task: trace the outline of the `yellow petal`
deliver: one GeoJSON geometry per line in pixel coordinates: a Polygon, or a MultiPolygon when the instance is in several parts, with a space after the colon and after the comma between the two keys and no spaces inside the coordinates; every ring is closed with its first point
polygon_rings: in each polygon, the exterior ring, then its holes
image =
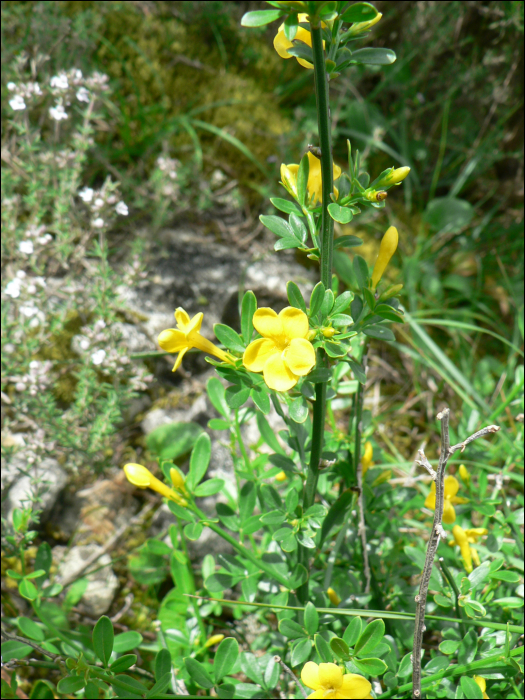
{"type": "Polygon", "coordinates": [[[474,680],[480,688],[483,693],[487,692],[486,691],[486,680],[482,677],[478,676],[474,676],[474,680]]]}
{"type": "Polygon", "coordinates": [[[334,589],[330,587],[327,590],[327,594],[331,603],[335,606],[338,606],[341,601],[341,599],[334,589]]]}
{"type": "MultiPolygon", "coordinates": [[[[296,57],[299,64],[304,67],[311,70],[312,68],[313,70],[313,64],[312,64],[305,60],[300,58],[296,57]]],[[[314,696],[309,696],[312,697],[314,696]]]]}
{"type": "Polygon", "coordinates": [[[320,663],[318,674],[319,680],[319,684],[326,689],[332,689],[337,690],[342,687],[343,677],[341,669],[335,663],[320,663]]]}
{"type": "Polygon", "coordinates": [[[301,672],[301,679],[304,685],[314,690],[320,690],[319,677],[319,668],[317,664],[313,662],[307,662],[303,668],[301,672]]]}
{"type": "Polygon", "coordinates": [[[447,524],[453,524],[456,519],[456,514],[454,508],[449,499],[445,499],[444,504],[442,521],[447,524]]]}
{"type": "Polygon", "coordinates": [[[274,38],[274,47],[280,57],[284,59],[288,59],[292,57],[288,52],[288,49],[292,47],[293,43],[289,41],[286,37],[284,33],[284,25],[281,25],[282,29],[280,27],[278,32],[274,38]]]}
{"type": "Polygon", "coordinates": [[[454,476],[449,475],[445,478],[444,487],[444,493],[445,499],[450,499],[456,495],[459,489],[459,483],[454,476]]]}
{"type": "Polygon", "coordinates": [[[249,371],[256,372],[262,372],[268,359],[275,354],[280,352],[273,341],[269,339],[264,338],[253,341],[246,349],[243,356],[243,364],[249,371]]]}
{"type": "Polygon", "coordinates": [[[316,700],[325,698],[325,690],[323,689],[319,689],[307,696],[308,700],[314,699],[316,700]]]}
{"type": "Polygon", "coordinates": [[[455,525],[452,530],[452,533],[456,544],[460,546],[467,544],[467,538],[465,530],[459,525],[455,525]]]}
{"type": "Polygon", "coordinates": [[[185,334],[181,331],[176,329],[166,329],[159,334],[158,339],[158,343],[161,348],[167,352],[178,352],[185,348],[188,348],[188,341],[185,334]]]}
{"type": "Polygon", "coordinates": [[[340,693],[339,697],[343,698],[358,699],[367,697],[370,693],[372,687],[370,682],[366,679],[358,674],[345,674],[342,679],[342,685],[339,692],[340,693]]]}
{"type": "Polygon", "coordinates": [[[182,360],[188,349],[189,348],[183,348],[179,353],[177,357],[174,365],[171,372],[175,372],[180,366],[182,362],[182,360]]]}
{"type": "Polygon", "coordinates": [[[462,558],[464,562],[465,570],[470,574],[473,570],[471,554],[471,549],[469,545],[465,544],[460,547],[461,553],[462,558]]]}
{"type": "Polygon", "coordinates": [[[434,480],[431,485],[431,490],[427,497],[426,498],[424,504],[424,506],[432,510],[435,510],[436,500],[436,486],[434,480]]]}
{"type": "Polygon", "coordinates": [[[470,551],[472,559],[473,563],[474,561],[475,566],[480,566],[480,560],[479,555],[476,549],[470,547],[470,551]]]}
{"type": "Polygon", "coordinates": [[[281,471],[274,477],[276,481],[281,482],[285,481],[287,478],[287,474],[285,473],[287,472],[281,471]]]}
{"type": "Polygon", "coordinates": [[[307,375],[316,363],[316,358],[315,351],[311,343],[307,340],[303,338],[294,338],[285,350],[283,354],[285,363],[293,374],[301,376],[307,375]]]}
{"type": "Polygon", "coordinates": [[[287,340],[289,341],[295,338],[307,338],[309,330],[308,318],[304,312],[299,309],[292,307],[287,307],[279,313],[279,318],[282,323],[282,328],[287,340]]]}
{"type": "Polygon", "coordinates": [[[297,191],[296,182],[297,178],[298,166],[281,164],[281,179],[284,185],[297,197],[297,191]],[[296,170],[292,170],[293,167],[296,170]]]}
{"type": "Polygon", "coordinates": [[[365,475],[367,470],[371,466],[373,457],[373,447],[371,442],[367,441],[365,444],[365,447],[362,459],[362,468],[363,476],[365,475]]]}
{"type": "Polygon", "coordinates": [[[391,226],[387,230],[381,241],[380,248],[377,260],[374,266],[372,277],[372,287],[374,290],[382,277],[390,261],[398,246],[398,232],[395,227],[391,226]]]}
{"type": "Polygon", "coordinates": [[[257,310],[253,317],[253,324],[256,330],[264,337],[273,339],[280,345],[282,344],[284,350],[284,342],[282,322],[275,311],[270,308],[263,307],[263,308],[257,310]]]}
{"type": "Polygon", "coordinates": [[[184,478],[180,472],[174,468],[170,468],[170,476],[172,483],[173,487],[182,491],[185,487],[185,482],[184,478]]]}
{"type": "Polygon", "coordinates": [[[152,476],[150,471],[142,465],[135,463],[128,463],[123,467],[127,480],[137,487],[145,489],[149,486],[152,476]]]}
{"type": "Polygon", "coordinates": [[[186,326],[190,323],[190,319],[188,314],[182,307],[178,307],[174,313],[177,323],[181,330],[185,330],[186,326]]]}
{"type": "Polygon", "coordinates": [[[470,485],[470,475],[464,464],[461,464],[459,468],[459,474],[462,480],[467,487],[470,485]]]}
{"type": "Polygon", "coordinates": [[[287,391],[293,387],[297,382],[299,377],[290,371],[279,353],[275,353],[265,364],[263,372],[264,379],[268,387],[277,391],[287,391]]]}
{"type": "Polygon", "coordinates": [[[485,528],[473,528],[465,530],[465,533],[469,542],[473,543],[477,542],[479,538],[483,536],[488,534],[488,530],[485,528]]]}
{"type": "Polygon", "coordinates": [[[456,496],[454,496],[449,499],[452,504],[456,504],[458,505],[468,503],[470,499],[462,497],[456,496]]]}
{"type": "Polygon", "coordinates": [[[203,317],[203,313],[201,312],[193,317],[185,329],[185,333],[188,335],[199,332],[202,324],[203,317]]]}

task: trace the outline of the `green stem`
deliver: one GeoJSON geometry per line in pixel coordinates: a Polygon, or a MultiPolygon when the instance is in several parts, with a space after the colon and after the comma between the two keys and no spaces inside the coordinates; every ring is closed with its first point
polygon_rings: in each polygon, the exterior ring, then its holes
{"type": "Polygon", "coordinates": [[[241,453],[243,459],[246,472],[254,472],[247,452],[245,447],[240,429],[238,418],[238,409],[236,409],[235,412],[234,424],[235,434],[241,453]]]}
{"type": "Polygon", "coordinates": [[[464,618],[463,610],[459,604],[460,592],[452,574],[446,565],[442,557],[438,561],[441,568],[446,579],[449,585],[454,592],[455,598],[455,605],[456,613],[460,621],[460,627],[463,638],[466,634],[466,630],[462,622],[464,618]]]}

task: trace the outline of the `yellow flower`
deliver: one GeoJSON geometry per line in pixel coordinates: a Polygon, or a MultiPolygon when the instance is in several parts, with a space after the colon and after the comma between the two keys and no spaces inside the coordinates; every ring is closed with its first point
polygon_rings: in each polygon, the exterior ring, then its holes
{"type": "Polygon", "coordinates": [[[309,330],[308,319],[304,311],[291,307],[287,307],[278,314],[270,308],[257,309],[253,317],[253,324],[255,328],[263,337],[250,343],[243,355],[243,363],[247,370],[254,372],[263,372],[264,380],[269,388],[278,391],[287,391],[295,385],[301,376],[307,375],[316,363],[315,351],[311,343],[307,340],[309,330]]]}
{"type": "MultiPolygon", "coordinates": [[[[459,489],[459,483],[454,476],[446,476],[444,484],[444,497],[443,522],[447,524],[454,524],[456,517],[454,504],[461,504],[468,503],[469,499],[456,496],[459,489]]],[[[425,501],[424,506],[435,511],[436,499],[436,484],[432,481],[431,490],[425,501]]]]}
{"type": "Polygon", "coordinates": [[[281,482],[285,481],[287,478],[286,472],[282,471],[281,471],[274,477],[276,481],[281,482]]]}
{"type": "Polygon", "coordinates": [[[372,697],[370,693],[371,689],[371,683],[360,675],[348,673],[344,675],[339,666],[333,663],[325,663],[317,664],[313,662],[307,662],[301,672],[301,679],[304,685],[314,690],[307,698],[354,699],[362,699],[366,700],[372,697]]]}
{"type": "Polygon", "coordinates": [[[134,463],[127,463],[124,467],[125,474],[129,482],[142,489],[150,488],[178,504],[182,506],[188,506],[187,501],[177,492],[171,489],[158,479],[152,475],[148,469],[142,465],[134,463]]]}
{"type": "Polygon", "coordinates": [[[378,189],[385,187],[388,187],[399,184],[401,182],[407,177],[410,171],[410,167],[405,166],[398,168],[393,168],[380,180],[373,185],[378,189]]]}
{"type": "MultiPolygon", "coordinates": [[[[308,192],[312,200],[312,206],[318,202],[322,202],[322,187],[321,160],[308,151],[309,169],[309,174],[307,186],[308,192]]],[[[297,199],[297,175],[299,168],[299,164],[291,164],[289,165],[281,164],[281,177],[283,184],[290,194],[297,199]]],[[[341,175],[341,168],[334,163],[333,166],[333,177],[336,181],[341,175]]],[[[337,188],[334,187],[334,194],[337,199],[339,194],[337,188]]]]}
{"type": "Polygon", "coordinates": [[[379,22],[382,17],[382,13],[378,13],[374,19],[368,21],[355,23],[352,25],[346,35],[353,36],[363,33],[379,22]]]}
{"type": "MultiPolygon", "coordinates": [[[[284,23],[279,26],[278,32],[274,39],[274,47],[281,58],[286,59],[294,57],[287,50],[293,47],[293,43],[286,38],[284,31],[284,23]]],[[[297,40],[303,42],[311,48],[312,44],[311,34],[310,31],[299,26],[293,41],[297,40]]],[[[303,59],[296,57],[299,64],[308,69],[313,69],[313,64],[303,59]]],[[[304,13],[300,13],[298,16],[299,23],[303,23],[308,22],[308,14],[304,13]]],[[[327,26],[323,21],[322,26],[323,27],[327,26]]],[[[323,47],[325,46],[325,42],[323,40],[323,47]]]]}
{"type": "Polygon", "coordinates": [[[473,569],[472,562],[477,566],[481,565],[478,553],[476,549],[469,545],[474,544],[484,535],[488,534],[488,530],[484,528],[472,528],[464,531],[460,525],[454,525],[452,532],[455,541],[449,542],[449,546],[459,545],[466,572],[471,573],[473,569]]]}
{"type": "Polygon", "coordinates": [[[459,474],[465,486],[469,487],[470,483],[470,475],[464,464],[461,464],[459,468],[459,474]]]}
{"type": "Polygon", "coordinates": [[[175,372],[180,366],[183,358],[188,349],[195,348],[217,357],[223,361],[232,363],[231,359],[227,353],[217,347],[207,339],[200,335],[200,330],[203,318],[203,313],[198,313],[191,319],[185,310],[180,307],[174,313],[177,323],[178,329],[168,329],[161,332],[158,337],[158,342],[161,348],[167,352],[179,353],[172,371],[175,372]]]}
{"type": "Polygon", "coordinates": [[[370,441],[365,442],[365,448],[361,462],[362,466],[362,475],[364,478],[369,467],[373,464],[372,460],[373,456],[373,447],[370,441]]]}
{"type": "Polygon", "coordinates": [[[483,694],[483,698],[489,700],[489,697],[486,692],[486,682],[484,678],[480,676],[474,676],[474,680],[480,688],[483,694]]]}
{"type": "Polygon", "coordinates": [[[215,634],[208,639],[204,645],[205,649],[215,645],[219,643],[225,638],[225,634],[215,634]]]}
{"type": "Polygon", "coordinates": [[[372,279],[372,289],[376,288],[384,273],[390,261],[398,246],[398,231],[394,226],[390,226],[386,232],[381,241],[379,254],[373,270],[372,279]]]}
{"type": "Polygon", "coordinates": [[[327,594],[330,601],[334,606],[338,606],[341,601],[341,599],[338,594],[337,594],[333,588],[329,587],[327,590],[327,594]]]}

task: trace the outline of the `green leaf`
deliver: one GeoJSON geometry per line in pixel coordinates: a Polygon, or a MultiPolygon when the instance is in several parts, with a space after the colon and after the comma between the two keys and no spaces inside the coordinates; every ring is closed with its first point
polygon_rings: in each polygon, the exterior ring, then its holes
{"type": "Polygon", "coordinates": [[[520,575],[516,572],[509,571],[503,570],[505,571],[499,571],[489,574],[489,578],[492,580],[496,580],[503,581],[510,583],[518,583],[521,579],[520,575]]]}
{"type": "Polygon", "coordinates": [[[305,628],[307,632],[310,636],[314,635],[317,631],[319,626],[319,616],[317,611],[313,603],[310,600],[306,605],[304,613],[304,622],[305,628]]]}
{"type": "Polygon", "coordinates": [[[291,55],[302,59],[309,62],[313,65],[314,62],[312,49],[304,43],[300,41],[296,40],[294,43],[293,47],[287,49],[287,52],[291,55]]]}
{"type": "Polygon", "coordinates": [[[413,666],[411,658],[412,654],[409,651],[403,658],[400,663],[398,668],[397,675],[399,678],[403,678],[412,674],[413,666]]]}
{"type": "Polygon", "coordinates": [[[329,645],[326,641],[320,634],[316,634],[314,638],[315,647],[320,657],[322,662],[329,663],[333,663],[334,657],[329,645]]]}
{"type": "Polygon", "coordinates": [[[274,249],[275,251],[290,249],[302,247],[303,243],[296,238],[286,237],[288,238],[282,238],[274,244],[274,249]]]}
{"type": "Polygon", "coordinates": [[[217,377],[211,377],[208,381],[206,386],[208,395],[212,404],[219,414],[226,418],[230,417],[230,411],[225,399],[225,388],[217,377]]]}
{"type": "Polygon", "coordinates": [[[254,314],[257,309],[257,301],[254,293],[250,289],[244,293],[241,305],[241,330],[242,336],[246,345],[250,343],[253,332],[253,318],[254,314]]]}
{"type": "Polygon", "coordinates": [[[232,637],[227,637],[221,641],[215,654],[213,667],[216,685],[235,667],[239,654],[239,649],[237,640],[232,637]]]}
{"type": "Polygon", "coordinates": [[[367,674],[371,676],[378,676],[384,673],[388,668],[385,662],[378,658],[361,658],[359,659],[355,658],[352,660],[354,665],[358,668],[361,673],[367,674]]]}
{"type": "Polygon", "coordinates": [[[297,190],[298,200],[301,205],[304,206],[306,201],[307,191],[307,186],[309,175],[309,163],[308,154],[304,154],[301,160],[297,176],[297,190]]]}
{"type": "Polygon", "coordinates": [[[372,20],[377,16],[378,12],[374,6],[369,3],[363,2],[359,2],[352,5],[341,15],[339,19],[346,23],[354,23],[368,21],[372,20]]]}
{"type": "Polygon", "coordinates": [[[208,468],[211,455],[211,442],[209,437],[206,433],[202,433],[197,440],[191,454],[189,472],[185,482],[190,492],[198,485],[206,473],[208,468]]]}
{"type": "Polygon", "coordinates": [[[284,455],[284,450],[281,446],[274,432],[265,418],[262,413],[258,412],[256,414],[256,419],[259,432],[265,443],[277,453],[284,455]]]}
{"type": "Polygon", "coordinates": [[[289,217],[289,223],[293,231],[296,238],[301,241],[302,244],[306,244],[308,233],[307,229],[303,221],[295,214],[291,214],[289,217]]]}
{"type": "Polygon", "coordinates": [[[321,367],[322,368],[317,368],[313,370],[308,376],[308,381],[314,384],[321,383],[325,383],[331,381],[331,373],[329,369],[321,367]]]}
{"type": "Polygon", "coordinates": [[[293,646],[291,654],[291,666],[294,667],[298,665],[303,664],[308,658],[311,652],[312,648],[312,641],[308,639],[305,638],[301,639],[293,646]]]}
{"type": "Polygon", "coordinates": [[[265,508],[276,509],[283,509],[283,502],[278,492],[274,487],[269,484],[263,483],[260,487],[259,491],[260,497],[265,508]]]}
{"type": "Polygon", "coordinates": [[[189,452],[197,441],[198,436],[202,434],[203,428],[199,424],[191,422],[186,423],[180,422],[175,422],[158,426],[146,436],[146,444],[149,450],[158,458],[162,460],[173,460],[178,457],[189,452]]]}
{"type": "Polygon", "coordinates": [[[281,217],[273,215],[270,216],[266,215],[262,215],[259,217],[263,225],[280,238],[294,238],[293,230],[289,224],[281,217]]]}
{"type": "Polygon", "coordinates": [[[329,289],[325,291],[325,292],[322,304],[319,312],[322,318],[326,318],[330,313],[334,305],[335,301],[333,291],[329,289]]]}
{"type": "Polygon", "coordinates": [[[217,478],[211,478],[197,486],[193,491],[194,497],[207,497],[219,493],[223,488],[225,483],[223,479],[217,478]]]}
{"type": "Polygon", "coordinates": [[[229,421],[221,419],[210,419],[208,422],[207,427],[213,430],[225,430],[230,428],[231,424],[229,421]]]}
{"type": "Polygon", "coordinates": [[[368,336],[373,338],[378,339],[385,341],[395,341],[395,336],[392,330],[382,325],[373,325],[367,327],[363,329],[363,333],[368,336]]]}
{"type": "Polygon", "coordinates": [[[453,601],[449,598],[441,594],[436,594],[433,596],[435,603],[441,607],[448,608],[453,606],[453,601]]]}
{"type": "Polygon", "coordinates": [[[353,268],[354,272],[359,288],[362,289],[367,286],[369,277],[368,266],[364,258],[356,254],[353,260],[353,268]]]}
{"type": "MultiPolygon", "coordinates": [[[[298,547],[298,543],[296,535],[291,532],[287,537],[281,539],[280,544],[282,550],[288,553],[296,551],[298,547]]],[[[298,587],[289,582],[289,588],[294,588],[298,587]]]]}
{"type": "Polygon", "coordinates": [[[381,641],[384,635],[385,627],[383,620],[377,619],[367,625],[355,645],[355,653],[361,655],[370,653],[381,641]]]}
{"type": "Polygon", "coordinates": [[[350,649],[347,643],[343,639],[335,637],[330,640],[330,647],[335,656],[343,660],[350,660],[350,649]]]}
{"type": "Polygon", "coordinates": [[[490,569],[490,563],[485,561],[480,566],[476,568],[469,574],[468,578],[471,584],[472,589],[473,589],[486,581],[489,575],[490,569]]]}
{"type": "Polygon", "coordinates": [[[108,666],[113,649],[114,639],[114,632],[111,620],[106,616],[101,616],[95,625],[93,632],[93,648],[97,656],[102,663],[104,667],[108,666]]]}
{"type": "Polygon", "coordinates": [[[374,307],[374,313],[388,320],[395,322],[404,323],[403,315],[397,312],[390,306],[386,304],[380,304],[374,307]]]}
{"type": "Polygon", "coordinates": [[[298,286],[292,281],[287,282],[287,294],[290,305],[295,308],[299,309],[306,313],[306,305],[304,299],[300,290],[298,286]]]}
{"type": "Polygon", "coordinates": [[[427,206],[423,216],[424,221],[428,223],[432,229],[438,232],[445,231],[452,233],[456,233],[470,224],[474,215],[474,207],[466,200],[453,197],[443,197],[431,200],[427,206]]]}
{"type": "Polygon", "coordinates": [[[218,324],[214,324],[214,332],[217,338],[226,348],[236,352],[240,352],[243,353],[245,349],[245,345],[238,333],[226,325],[217,323],[218,324]]]}
{"type": "Polygon", "coordinates": [[[291,419],[295,422],[300,424],[305,422],[308,417],[308,407],[305,400],[301,396],[295,400],[289,405],[289,414],[291,419]]]}
{"type": "Polygon", "coordinates": [[[445,640],[439,644],[439,649],[443,654],[450,655],[455,654],[459,647],[461,642],[454,640],[445,640]]]}
{"type": "MultiPolygon", "coordinates": [[[[129,654],[121,657],[116,660],[110,664],[110,670],[114,673],[119,673],[123,672],[127,670],[137,662],[138,657],[134,654],[129,654]]],[[[169,677],[168,680],[167,686],[169,683],[169,677]]]]}
{"type": "Polygon", "coordinates": [[[2,660],[5,664],[8,661],[15,659],[22,659],[30,653],[34,651],[32,647],[16,640],[9,640],[2,644],[2,660]]]}
{"type": "Polygon", "coordinates": [[[233,576],[229,574],[223,572],[219,572],[219,573],[211,575],[204,580],[204,585],[207,590],[212,593],[220,593],[227,589],[231,588],[235,585],[233,576]]]}
{"type": "Polygon", "coordinates": [[[460,679],[460,685],[466,699],[483,699],[483,692],[474,679],[466,675],[462,675],[460,679]]]}
{"type": "Polygon", "coordinates": [[[270,400],[267,392],[263,388],[259,387],[253,387],[250,392],[250,395],[255,404],[263,414],[268,415],[270,412],[271,407],[270,404],[270,400]]]}
{"type": "Polygon", "coordinates": [[[363,48],[352,52],[351,63],[367,64],[372,65],[389,65],[395,62],[396,58],[395,52],[390,49],[380,48],[363,48]]]}
{"type": "Polygon", "coordinates": [[[298,216],[304,216],[302,212],[298,208],[295,204],[287,200],[280,198],[270,198],[270,202],[279,210],[287,214],[295,214],[298,216]]]}
{"type": "Polygon", "coordinates": [[[351,647],[353,647],[359,638],[361,634],[362,628],[362,621],[360,617],[354,617],[349,624],[346,629],[343,635],[343,638],[347,644],[351,647]]]}
{"type": "Polygon", "coordinates": [[[241,523],[244,523],[253,513],[256,503],[256,497],[257,497],[255,484],[252,482],[246,482],[241,489],[239,501],[239,514],[241,523]]]}
{"type": "Polygon", "coordinates": [[[286,521],[286,514],[280,510],[272,510],[260,516],[260,522],[265,525],[276,526],[280,525],[286,521]]]}
{"type": "Polygon", "coordinates": [[[284,471],[291,472],[296,471],[296,466],[292,459],[284,455],[278,454],[274,454],[269,456],[269,461],[275,466],[284,471]]]}
{"type": "Polygon", "coordinates": [[[238,518],[232,508],[226,504],[222,503],[216,503],[216,511],[219,518],[222,523],[229,529],[235,532],[239,530],[238,518]]]}
{"type": "Polygon", "coordinates": [[[325,292],[325,288],[323,282],[318,282],[312,291],[310,301],[309,316],[312,317],[316,315],[321,308],[324,300],[325,292]]]}
{"type": "Polygon", "coordinates": [[[301,564],[297,564],[294,569],[290,578],[288,587],[291,589],[295,589],[299,587],[308,580],[308,573],[305,567],[301,564]]]}
{"type": "Polygon", "coordinates": [[[366,384],[366,373],[362,365],[353,360],[347,358],[346,361],[350,366],[355,378],[362,384],[366,384]]]}
{"type": "Polygon", "coordinates": [[[332,320],[336,316],[345,316],[342,312],[346,310],[350,304],[354,297],[353,293],[349,291],[345,291],[336,298],[331,312],[332,320]]]}
{"type": "Polygon", "coordinates": [[[337,222],[343,224],[348,224],[353,218],[353,211],[349,208],[343,207],[336,203],[332,203],[328,205],[328,211],[332,219],[337,222]]]}
{"type": "Polygon", "coordinates": [[[338,237],[334,241],[334,249],[349,247],[355,247],[363,244],[362,239],[352,235],[346,235],[338,237]]]}
{"type": "Polygon", "coordinates": [[[366,288],[365,286],[362,290],[364,299],[368,306],[371,310],[374,310],[376,305],[376,301],[374,296],[370,289],[366,288]]]}
{"type": "Polygon", "coordinates": [[[187,524],[184,528],[184,534],[186,538],[192,541],[195,541],[199,539],[203,531],[203,526],[201,522],[191,523],[187,524]]]}
{"type": "Polygon", "coordinates": [[[184,658],[186,669],[193,681],[203,688],[210,689],[214,687],[214,683],[210,675],[202,663],[193,658],[189,657],[190,658],[184,658]]]}
{"type": "Polygon", "coordinates": [[[301,638],[306,636],[305,630],[296,622],[292,620],[285,618],[279,622],[278,628],[280,633],[284,636],[290,639],[294,639],[301,638]]]}
{"type": "Polygon", "coordinates": [[[233,409],[239,408],[247,401],[250,396],[251,391],[250,387],[236,386],[231,386],[226,389],[225,396],[226,402],[229,407],[233,409]]]}
{"type": "Polygon", "coordinates": [[[244,14],[241,20],[241,26],[248,27],[257,27],[266,25],[282,17],[283,13],[281,10],[276,9],[274,10],[258,10],[249,12],[244,14]]]}
{"type": "Polygon", "coordinates": [[[333,358],[344,357],[347,353],[348,347],[335,342],[329,341],[325,341],[323,344],[325,350],[328,356],[333,358]]]}
{"type": "Polygon", "coordinates": [[[353,498],[353,493],[350,489],[346,489],[337,499],[330,508],[323,522],[319,545],[320,548],[333,528],[334,528],[343,523],[353,498]]]}

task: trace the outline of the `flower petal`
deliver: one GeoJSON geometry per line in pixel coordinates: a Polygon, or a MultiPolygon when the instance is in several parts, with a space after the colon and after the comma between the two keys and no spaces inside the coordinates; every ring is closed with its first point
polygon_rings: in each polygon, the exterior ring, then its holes
{"type": "Polygon", "coordinates": [[[301,672],[301,679],[304,684],[308,687],[314,690],[320,689],[319,678],[319,668],[317,664],[311,661],[306,663],[301,672]]]}
{"type": "Polygon", "coordinates": [[[189,347],[189,344],[185,334],[181,331],[176,329],[166,329],[159,334],[158,339],[158,343],[161,348],[167,352],[178,352],[189,347]]]}
{"type": "Polygon", "coordinates": [[[339,693],[340,693],[339,697],[344,698],[356,699],[365,698],[369,695],[372,687],[370,682],[363,677],[357,674],[353,674],[349,673],[344,675],[342,679],[342,684],[339,693]]]}
{"type": "Polygon", "coordinates": [[[281,25],[283,29],[280,28],[278,32],[274,38],[274,47],[280,57],[284,59],[288,59],[292,57],[288,52],[288,49],[292,47],[293,43],[287,39],[284,33],[284,29],[284,25],[281,25]]]}
{"type": "Polygon", "coordinates": [[[188,335],[191,333],[198,333],[201,327],[203,318],[203,314],[204,313],[200,312],[194,316],[189,322],[189,323],[185,329],[185,333],[188,335]]]}
{"type": "Polygon", "coordinates": [[[283,354],[285,363],[292,372],[296,375],[303,376],[309,373],[316,362],[316,358],[315,351],[311,343],[307,340],[303,338],[294,338],[289,344],[283,354]]]}
{"type": "Polygon", "coordinates": [[[186,326],[190,323],[190,318],[186,311],[182,307],[179,307],[175,310],[174,314],[178,325],[181,330],[185,330],[186,326]]]}
{"type": "Polygon", "coordinates": [[[435,510],[436,502],[436,486],[434,480],[431,485],[431,490],[426,499],[425,498],[424,506],[432,510],[435,510]]]}
{"type": "Polygon", "coordinates": [[[280,352],[273,341],[269,339],[263,338],[254,341],[247,347],[243,355],[243,364],[249,371],[256,372],[262,372],[267,361],[275,354],[279,354],[280,352]]]}
{"type": "Polygon", "coordinates": [[[253,324],[256,330],[264,337],[274,339],[284,349],[285,340],[283,332],[282,322],[275,311],[270,308],[266,308],[264,307],[256,311],[253,317],[253,324]]]}
{"type": "Polygon", "coordinates": [[[338,690],[341,688],[343,681],[343,677],[341,669],[335,663],[321,663],[319,666],[319,682],[321,686],[328,690],[329,689],[338,690]]]}
{"type": "Polygon", "coordinates": [[[304,312],[299,309],[292,307],[287,307],[279,313],[279,319],[281,319],[283,331],[287,341],[290,341],[295,338],[305,338],[308,336],[309,328],[308,318],[304,312]]]}
{"type": "Polygon", "coordinates": [[[446,524],[453,524],[456,519],[456,514],[454,508],[449,499],[445,499],[444,504],[442,521],[446,524]]]}
{"type": "Polygon", "coordinates": [[[290,371],[282,358],[281,354],[277,353],[268,359],[264,367],[263,374],[264,379],[268,387],[277,391],[287,391],[297,384],[299,377],[290,371]]]}
{"type": "Polygon", "coordinates": [[[320,689],[315,691],[309,695],[307,696],[308,700],[317,699],[321,699],[325,698],[325,693],[324,689],[320,689]]]}
{"type": "Polygon", "coordinates": [[[173,372],[177,371],[177,370],[180,366],[182,362],[182,360],[188,349],[189,348],[183,348],[179,353],[177,357],[174,365],[172,371],[173,372]]]}
{"type": "Polygon", "coordinates": [[[453,476],[450,475],[445,478],[444,487],[444,494],[446,499],[450,499],[456,495],[459,489],[459,483],[457,479],[453,476]]]}

